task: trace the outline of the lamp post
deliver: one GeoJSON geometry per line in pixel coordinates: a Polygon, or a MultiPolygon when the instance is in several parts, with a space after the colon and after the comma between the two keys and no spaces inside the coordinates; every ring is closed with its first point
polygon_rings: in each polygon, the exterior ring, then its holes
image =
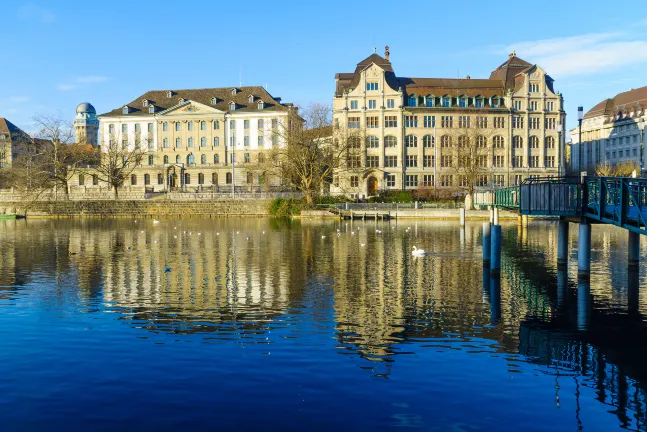
{"type": "Polygon", "coordinates": [[[564,170],[564,167],[562,161],[565,160],[564,155],[564,151],[562,143],[562,130],[563,126],[562,121],[560,115],[560,121],[558,125],[558,144],[557,142],[559,158],[557,161],[558,165],[558,176],[561,177],[564,170]]]}
{"type": "Polygon", "coordinates": [[[583,107],[579,105],[578,110],[578,122],[579,126],[578,151],[578,169],[580,177],[581,176],[583,160],[582,154],[583,154],[582,131],[583,111],[583,107]]]}
{"type": "Polygon", "coordinates": [[[639,176],[643,178],[644,156],[643,154],[644,150],[644,134],[645,120],[642,116],[639,120],[638,124],[640,137],[640,172],[639,176]]]}
{"type": "Polygon", "coordinates": [[[235,148],[235,144],[234,142],[231,155],[232,173],[232,199],[236,198],[235,197],[235,148]]]}

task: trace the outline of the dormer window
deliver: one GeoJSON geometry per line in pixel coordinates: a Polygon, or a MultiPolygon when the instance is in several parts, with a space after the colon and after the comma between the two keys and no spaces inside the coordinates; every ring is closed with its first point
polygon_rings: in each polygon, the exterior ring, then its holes
{"type": "Polygon", "coordinates": [[[129,108],[128,106],[124,106],[122,110],[123,114],[129,114],[129,108]]]}
{"type": "Polygon", "coordinates": [[[152,114],[155,113],[155,107],[154,105],[150,105],[148,108],[148,112],[152,114]]]}
{"type": "Polygon", "coordinates": [[[217,98],[213,97],[211,100],[211,104],[213,105],[217,104],[217,98]]]}
{"type": "Polygon", "coordinates": [[[444,107],[451,107],[451,97],[448,95],[446,95],[442,97],[441,104],[444,107]]]}
{"type": "Polygon", "coordinates": [[[433,107],[435,104],[435,96],[430,94],[425,97],[425,105],[428,107],[433,107]]]}
{"type": "Polygon", "coordinates": [[[173,96],[173,92],[171,91],[167,91],[167,97],[170,98],[173,96]]]}
{"type": "Polygon", "coordinates": [[[249,103],[253,103],[254,101],[254,97],[253,95],[249,95],[248,99],[249,103]]]}
{"type": "Polygon", "coordinates": [[[479,108],[483,107],[483,97],[479,95],[474,98],[474,106],[479,108]]]}
{"type": "Polygon", "coordinates": [[[263,101],[259,101],[258,104],[258,109],[261,110],[264,108],[264,103],[263,101]]]}
{"type": "Polygon", "coordinates": [[[234,102],[230,102],[229,106],[231,111],[234,111],[236,108],[236,103],[234,102]]]}
{"type": "Polygon", "coordinates": [[[186,102],[186,99],[184,98],[180,98],[179,100],[179,104],[182,104],[186,102]]]}
{"type": "Polygon", "coordinates": [[[143,102],[143,107],[147,107],[149,105],[149,101],[146,99],[144,99],[143,102]]]}
{"type": "Polygon", "coordinates": [[[236,88],[232,88],[231,94],[234,95],[238,94],[237,93],[237,89],[236,88]]]}
{"type": "Polygon", "coordinates": [[[468,104],[468,100],[466,96],[465,95],[461,95],[458,99],[458,103],[459,107],[465,108],[468,104]]]}
{"type": "Polygon", "coordinates": [[[416,107],[418,104],[418,100],[417,95],[413,94],[409,96],[408,101],[408,105],[411,107],[416,107]]]}

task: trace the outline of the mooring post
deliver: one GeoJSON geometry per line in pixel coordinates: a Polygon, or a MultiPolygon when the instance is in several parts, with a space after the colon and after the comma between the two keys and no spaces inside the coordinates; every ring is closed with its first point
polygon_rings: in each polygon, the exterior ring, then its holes
{"type": "Polygon", "coordinates": [[[590,319],[591,306],[590,291],[590,281],[585,279],[580,279],[578,282],[578,288],[577,295],[578,299],[577,316],[577,320],[578,330],[583,331],[588,330],[590,319]]]}
{"type": "Polygon", "coordinates": [[[500,322],[501,316],[501,284],[500,275],[496,274],[497,275],[491,275],[490,280],[490,296],[491,318],[491,324],[496,324],[500,322]]]}
{"type": "Polygon", "coordinates": [[[558,257],[557,262],[558,266],[566,266],[568,261],[569,233],[569,222],[565,220],[560,220],[558,224],[558,257]]]}
{"type": "Polygon", "coordinates": [[[483,297],[483,301],[489,303],[490,299],[490,273],[489,264],[488,266],[484,266],[482,272],[482,285],[483,297]]]}
{"type": "Polygon", "coordinates": [[[490,224],[493,224],[494,222],[494,211],[492,206],[490,206],[488,207],[489,215],[489,220],[490,224]]]}
{"type": "Polygon", "coordinates": [[[591,225],[585,222],[581,222],[579,225],[578,252],[578,277],[582,279],[589,279],[590,275],[590,266],[591,244],[591,225]]]}
{"type": "Polygon", "coordinates": [[[558,268],[557,275],[557,301],[558,309],[561,310],[563,309],[566,303],[567,296],[568,290],[568,274],[566,268],[558,268]]]}
{"type": "Polygon", "coordinates": [[[495,225],[499,225],[499,210],[496,206],[493,210],[493,224],[495,225]]]}
{"type": "Polygon", "coordinates": [[[492,225],[490,234],[491,238],[490,267],[491,272],[497,274],[500,272],[501,264],[501,225],[492,225]]]}
{"type": "Polygon", "coordinates": [[[517,225],[521,227],[523,224],[522,220],[523,220],[522,214],[521,216],[520,213],[517,217],[517,225]]]}
{"type": "Polygon", "coordinates": [[[628,230],[628,267],[634,268],[639,266],[640,254],[640,234],[628,230]]]}
{"type": "Polygon", "coordinates": [[[460,226],[463,227],[465,226],[465,212],[466,212],[465,208],[461,208],[460,211],[460,226]]]}
{"type": "Polygon", "coordinates": [[[528,226],[528,215],[522,215],[522,225],[524,228],[528,226]]]}
{"type": "Polygon", "coordinates": [[[491,227],[489,222],[483,222],[482,226],[483,231],[482,242],[482,248],[483,264],[489,268],[490,259],[491,253],[491,234],[490,229],[491,227]]]}

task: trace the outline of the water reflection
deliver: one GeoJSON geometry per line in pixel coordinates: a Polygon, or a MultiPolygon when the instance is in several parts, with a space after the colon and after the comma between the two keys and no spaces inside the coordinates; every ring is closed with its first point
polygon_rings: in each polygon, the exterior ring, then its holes
{"type": "MultiPolygon", "coordinates": [[[[591,283],[576,280],[573,260],[568,268],[556,269],[556,225],[534,223],[521,232],[515,224],[505,225],[501,277],[493,277],[480,260],[480,224],[468,224],[463,230],[455,223],[358,223],[282,222],[253,219],[249,220],[166,221],[155,227],[149,221],[45,220],[0,222],[0,304],[29,301],[41,307],[66,307],[73,313],[95,314],[114,313],[120,323],[138,330],[143,335],[200,336],[204,342],[215,341],[284,346],[293,339],[312,351],[312,334],[330,335],[334,341],[330,350],[347,364],[358,365],[358,374],[390,380],[404,357],[430,356],[429,352],[461,351],[477,357],[479,353],[503,355],[508,373],[533,376],[533,369],[523,369],[522,363],[541,366],[541,373],[553,376],[554,400],[557,407],[574,406],[578,424],[591,424],[579,404],[590,403],[581,387],[595,389],[595,400],[611,408],[618,425],[644,431],[647,377],[642,364],[647,358],[646,311],[644,271],[627,273],[622,256],[622,230],[594,228],[591,283]],[[422,259],[411,256],[413,245],[432,252],[422,259]],[[575,389],[568,396],[561,388],[575,389]]],[[[398,413],[399,422],[414,417],[419,428],[429,426],[413,415],[398,413]]]]}

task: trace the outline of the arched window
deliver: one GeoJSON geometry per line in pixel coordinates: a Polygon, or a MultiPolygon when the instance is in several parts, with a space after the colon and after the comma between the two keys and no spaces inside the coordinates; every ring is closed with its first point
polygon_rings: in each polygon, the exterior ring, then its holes
{"type": "Polygon", "coordinates": [[[408,97],[408,106],[415,107],[418,105],[418,99],[417,95],[413,94],[408,97]]]}
{"type": "Polygon", "coordinates": [[[470,139],[468,136],[464,135],[458,137],[458,147],[461,148],[469,147],[470,143],[470,139]]]}
{"type": "Polygon", "coordinates": [[[190,137],[188,139],[188,146],[189,148],[193,148],[194,142],[193,144],[193,139],[194,138],[190,137]]]}
{"type": "Polygon", "coordinates": [[[176,140],[175,144],[176,148],[182,147],[181,146],[181,140],[180,138],[176,138],[176,140]]]}
{"type": "Polygon", "coordinates": [[[411,148],[417,147],[417,137],[413,135],[407,135],[405,138],[405,143],[406,147],[411,148]]]}
{"type": "Polygon", "coordinates": [[[168,148],[168,138],[164,138],[163,141],[163,146],[164,148],[168,148]]]}
{"type": "Polygon", "coordinates": [[[180,155],[177,155],[176,158],[176,163],[179,164],[181,163],[181,159],[180,155]]]}
{"type": "Polygon", "coordinates": [[[181,123],[179,122],[175,122],[175,131],[180,131],[181,129],[181,123]]]}
{"type": "Polygon", "coordinates": [[[427,107],[431,107],[435,106],[435,96],[430,94],[425,97],[425,104],[427,107]]]}
{"type": "Polygon", "coordinates": [[[148,111],[148,112],[152,114],[153,113],[155,113],[155,107],[156,106],[153,105],[149,106],[148,111]]]}
{"type": "Polygon", "coordinates": [[[538,149],[539,147],[539,141],[538,137],[534,136],[532,136],[529,138],[529,142],[530,148],[534,149],[538,149]]]}
{"type": "Polygon", "coordinates": [[[219,145],[219,137],[214,137],[214,144],[213,142],[214,147],[218,147],[219,145]]]}
{"type": "Polygon", "coordinates": [[[397,145],[397,138],[394,136],[386,136],[384,139],[384,146],[388,148],[396,147],[397,145]]]}
{"type": "Polygon", "coordinates": [[[234,111],[236,108],[236,104],[233,102],[231,102],[229,106],[231,111],[234,111]]]}
{"type": "Polygon", "coordinates": [[[226,175],[226,184],[232,184],[232,176],[231,172],[227,172],[226,175]]]}
{"type": "Polygon", "coordinates": [[[201,164],[206,164],[207,162],[207,158],[205,154],[202,154],[201,157],[201,164]]]}
{"type": "Polygon", "coordinates": [[[444,95],[442,98],[441,103],[442,107],[451,107],[451,96],[447,95],[444,95]]]}
{"type": "Polygon", "coordinates": [[[434,146],[434,136],[430,135],[425,135],[423,138],[423,147],[429,148],[434,146]]]}
{"type": "Polygon", "coordinates": [[[198,183],[199,185],[203,185],[204,183],[204,175],[203,173],[199,173],[198,176],[198,183]]]}
{"type": "Polygon", "coordinates": [[[131,186],[133,186],[137,185],[137,175],[133,174],[131,176],[131,182],[130,180],[131,186]]]}
{"type": "Polygon", "coordinates": [[[447,135],[443,135],[441,138],[441,148],[450,148],[452,145],[452,137],[447,135]]]}
{"type": "Polygon", "coordinates": [[[477,139],[477,146],[480,148],[486,148],[487,146],[487,137],[483,136],[478,136],[477,139]]]}
{"type": "Polygon", "coordinates": [[[368,136],[366,139],[366,147],[369,148],[379,148],[379,138],[375,136],[368,136]]]}
{"type": "Polygon", "coordinates": [[[206,137],[202,137],[201,140],[201,147],[206,147],[206,137]]]}
{"type": "Polygon", "coordinates": [[[149,185],[150,183],[150,176],[149,174],[145,174],[144,177],[144,183],[145,185],[149,185]]]}
{"type": "Polygon", "coordinates": [[[546,149],[554,149],[555,147],[555,140],[553,137],[549,136],[545,138],[545,145],[546,149]]]}
{"type": "Polygon", "coordinates": [[[519,136],[514,136],[513,139],[513,147],[516,148],[522,148],[523,146],[523,138],[519,136]]]}
{"type": "Polygon", "coordinates": [[[184,184],[187,185],[191,183],[191,178],[189,173],[185,173],[185,179],[184,184]]]}
{"type": "Polygon", "coordinates": [[[230,120],[230,130],[234,130],[235,128],[235,120],[230,120]]]}
{"type": "Polygon", "coordinates": [[[220,124],[219,120],[214,120],[213,123],[213,129],[216,130],[220,128],[220,124]]]}
{"type": "Polygon", "coordinates": [[[496,148],[504,148],[504,138],[500,136],[494,136],[493,139],[493,147],[496,148]]]}
{"type": "Polygon", "coordinates": [[[163,163],[166,164],[170,163],[169,162],[169,158],[168,155],[164,155],[163,159],[163,163]]]}
{"type": "Polygon", "coordinates": [[[200,130],[204,131],[205,129],[206,131],[206,121],[201,121],[200,126],[200,130]]]}
{"type": "Polygon", "coordinates": [[[220,163],[219,156],[218,154],[214,154],[214,164],[218,164],[220,163]]]}
{"type": "Polygon", "coordinates": [[[79,185],[82,186],[84,185],[84,176],[83,174],[79,174],[78,179],[79,185]]]}
{"type": "Polygon", "coordinates": [[[474,106],[480,108],[484,106],[484,100],[482,96],[480,95],[479,95],[474,98],[474,106]]]}
{"type": "Polygon", "coordinates": [[[186,161],[187,165],[190,165],[195,164],[195,158],[193,154],[189,154],[188,156],[187,154],[186,161]]]}
{"type": "Polygon", "coordinates": [[[259,101],[258,104],[258,109],[261,110],[264,108],[264,103],[263,101],[259,101]]]}
{"type": "Polygon", "coordinates": [[[458,99],[458,106],[464,108],[468,106],[468,100],[467,96],[463,95],[460,95],[458,99]]]}
{"type": "Polygon", "coordinates": [[[250,157],[250,153],[244,153],[244,163],[250,163],[251,159],[250,157]]]}
{"type": "Polygon", "coordinates": [[[212,178],[211,180],[213,185],[217,185],[218,183],[218,174],[214,172],[213,174],[212,172],[212,178]]]}

